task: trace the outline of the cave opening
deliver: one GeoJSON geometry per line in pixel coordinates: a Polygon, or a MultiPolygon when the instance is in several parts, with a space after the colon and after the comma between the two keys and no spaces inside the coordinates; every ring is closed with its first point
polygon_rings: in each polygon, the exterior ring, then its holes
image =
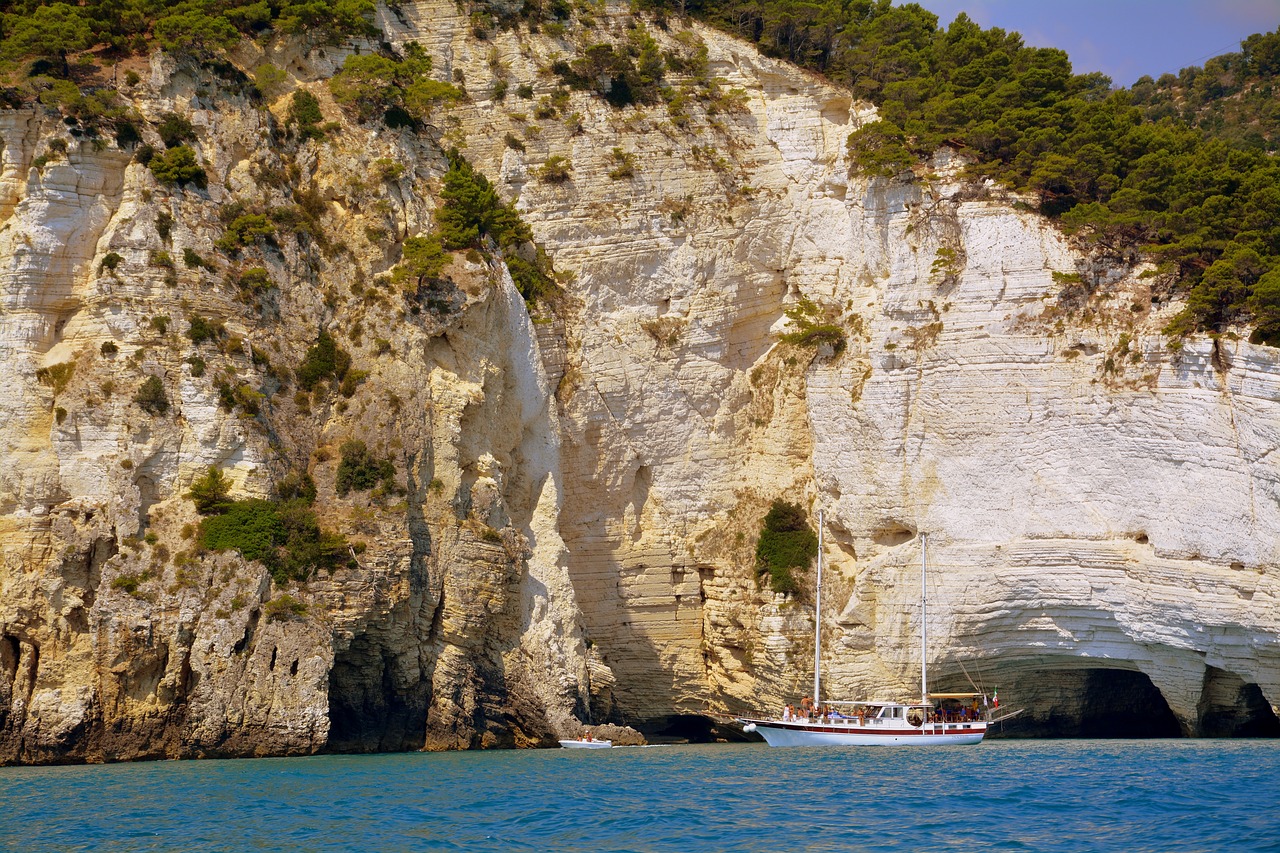
{"type": "Polygon", "coordinates": [[[643,721],[635,724],[635,728],[641,732],[652,743],[713,743],[731,741],[740,742],[750,740],[739,727],[723,725],[714,718],[698,714],[673,714],[643,721]]]}
{"type": "Polygon", "coordinates": [[[357,635],[346,650],[336,655],[329,681],[329,707],[330,729],[327,751],[337,753],[371,753],[421,750],[425,743],[429,686],[420,676],[416,664],[405,660],[383,644],[378,637],[366,633],[357,635]]]}
{"type": "Polygon", "coordinates": [[[993,727],[992,737],[1047,738],[1176,738],[1187,735],[1159,690],[1145,673],[1116,669],[1094,668],[1090,669],[1048,671],[1018,681],[1017,687],[1011,690],[1006,707],[1022,707],[1024,714],[993,727]]]}
{"type": "Polygon", "coordinates": [[[1203,691],[1198,709],[1200,735],[1206,737],[1280,738],[1280,720],[1257,683],[1247,683],[1237,674],[1209,666],[1206,669],[1203,691]]]}

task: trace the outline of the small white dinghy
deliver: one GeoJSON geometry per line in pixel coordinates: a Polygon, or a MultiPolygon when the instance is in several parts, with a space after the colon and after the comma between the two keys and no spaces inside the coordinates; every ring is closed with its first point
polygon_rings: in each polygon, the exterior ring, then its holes
{"type": "Polygon", "coordinates": [[[581,739],[565,739],[559,740],[560,746],[567,749],[603,749],[612,747],[612,742],[608,740],[602,740],[579,738],[581,739]]]}

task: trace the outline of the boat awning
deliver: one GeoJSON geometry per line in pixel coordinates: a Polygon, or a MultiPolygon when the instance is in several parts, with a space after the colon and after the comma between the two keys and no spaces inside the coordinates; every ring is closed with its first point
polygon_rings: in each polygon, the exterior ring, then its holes
{"type": "Polygon", "coordinates": [[[983,696],[984,694],[973,692],[965,692],[963,693],[930,693],[929,696],[932,699],[953,699],[976,698],[983,696]]]}

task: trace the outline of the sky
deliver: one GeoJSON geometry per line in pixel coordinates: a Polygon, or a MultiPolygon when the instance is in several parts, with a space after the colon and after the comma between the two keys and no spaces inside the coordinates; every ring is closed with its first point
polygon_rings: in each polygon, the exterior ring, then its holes
{"type": "Polygon", "coordinates": [[[1128,87],[1145,74],[1157,79],[1162,73],[1177,73],[1182,67],[1202,65],[1211,57],[1239,50],[1239,42],[1252,33],[1275,31],[1280,25],[1280,0],[914,0],[937,15],[945,28],[962,10],[985,29],[993,27],[1019,32],[1028,46],[1061,48],[1069,54],[1075,74],[1100,71],[1112,78],[1114,84],[1128,87]]]}

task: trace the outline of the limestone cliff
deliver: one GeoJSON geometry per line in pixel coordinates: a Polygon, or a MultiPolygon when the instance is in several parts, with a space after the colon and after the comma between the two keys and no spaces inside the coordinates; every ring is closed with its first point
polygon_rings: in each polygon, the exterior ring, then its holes
{"type": "Polygon", "coordinates": [[[646,21],[610,4],[590,30],[483,32],[452,3],[430,1],[381,10],[378,23],[390,45],[423,44],[437,74],[470,95],[419,130],[355,123],[330,99],[325,81],[358,44],[308,52],[286,42],[242,46],[231,59],[246,70],[269,60],[288,71],[288,83],[262,103],[240,82],[154,55],[126,95],[150,127],[169,111],[189,117],[210,179],[207,191],[160,184],[129,148],[89,136],[38,108],[0,112],[0,367],[10,396],[0,415],[0,758],[25,762],[548,744],[587,721],[633,724],[653,731],[704,714],[778,705],[806,680],[813,648],[810,608],[758,586],[752,556],[761,517],[778,496],[827,509],[830,577],[822,623],[831,692],[857,697],[909,689],[917,675],[918,531],[931,533],[931,666],[939,685],[961,686],[967,673],[1030,709],[1026,731],[1074,731],[1155,708],[1176,733],[1272,732],[1280,689],[1276,530],[1280,367],[1274,350],[1223,337],[1171,347],[1158,331],[1178,305],[1160,277],[1131,257],[1086,257],[1017,198],[967,177],[946,150],[908,176],[868,179],[851,173],[843,142],[872,112],[840,90],[710,30],[646,21]],[[384,278],[408,237],[430,232],[448,147],[455,146],[514,203],[563,278],[565,297],[530,313],[497,258],[457,252],[431,292],[403,293],[384,278]],[[354,542],[348,566],[282,587],[261,564],[194,548],[195,507],[182,494],[212,464],[233,476],[237,496],[269,495],[291,471],[313,476],[320,522],[354,542]],[[640,26],[671,56],[705,57],[705,74],[669,77],[689,97],[665,105],[617,108],[592,93],[561,88],[549,68],[595,41],[623,41],[640,26]],[[292,373],[323,329],[350,353],[358,384],[300,389],[292,373]],[[395,466],[395,488],[338,494],[338,447],[355,437],[395,466]],[[846,332],[845,348],[791,346],[777,339],[802,299],[846,332]],[[289,209],[271,242],[226,250],[227,209],[289,209]],[[282,133],[292,90],[313,92],[332,125],[320,141],[282,133]],[[152,375],[162,382],[168,411],[145,409],[134,392],[152,375]],[[196,316],[222,322],[225,336],[197,344],[186,331],[196,316]],[[249,292],[235,278],[250,266],[265,269],[272,286],[249,292]],[[554,156],[571,166],[566,180],[543,169],[554,156]]]}

